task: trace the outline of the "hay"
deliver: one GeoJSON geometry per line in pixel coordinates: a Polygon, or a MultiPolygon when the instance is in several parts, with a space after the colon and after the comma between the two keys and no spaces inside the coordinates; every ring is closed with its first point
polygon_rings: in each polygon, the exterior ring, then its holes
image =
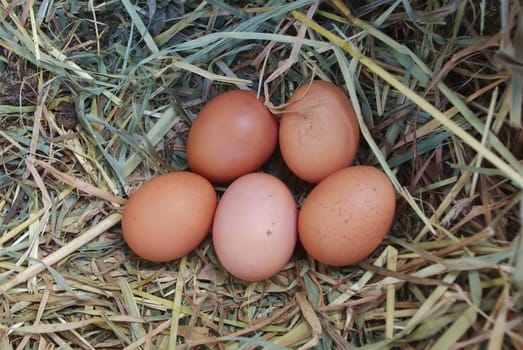
{"type": "MultiPolygon", "coordinates": [[[[252,2],[247,5],[220,1],[22,1],[0,2],[0,349],[178,349],[193,348],[226,349],[389,348],[430,349],[523,348],[523,238],[523,162],[522,102],[523,98],[523,18],[518,1],[354,1],[351,8],[336,0],[319,4],[312,0],[252,2]],[[169,171],[187,169],[184,146],[192,120],[207,99],[230,88],[253,89],[266,96],[276,112],[296,87],[315,77],[331,81],[343,87],[354,102],[363,136],[357,162],[381,167],[391,179],[398,194],[397,218],[387,238],[371,257],[355,266],[332,268],[316,263],[299,249],[281,273],[266,282],[248,283],[234,279],[221,268],[208,238],[197,250],[178,261],[158,265],[137,259],[121,240],[119,221],[125,198],[150,177],[169,171]]],[[[283,177],[300,203],[311,188],[287,174],[276,155],[263,169],[283,177]]]]}

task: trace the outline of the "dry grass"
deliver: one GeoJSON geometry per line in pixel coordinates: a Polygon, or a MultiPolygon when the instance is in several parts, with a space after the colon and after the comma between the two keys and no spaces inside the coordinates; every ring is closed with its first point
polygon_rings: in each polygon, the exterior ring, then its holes
{"type": "MultiPolygon", "coordinates": [[[[523,94],[523,16],[517,0],[442,1],[354,1],[350,10],[340,0],[316,4],[313,0],[252,2],[249,6],[220,1],[38,1],[0,1],[0,349],[221,349],[288,348],[523,349],[523,203],[523,131],[521,118],[523,94]],[[355,103],[363,137],[357,162],[382,167],[392,180],[398,193],[397,219],[385,241],[371,257],[356,266],[334,268],[315,263],[299,249],[284,270],[269,281],[248,283],[232,278],[220,267],[209,239],[187,257],[165,264],[151,264],[134,256],[121,240],[119,221],[125,198],[147,179],[164,172],[186,168],[184,144],[191,122],[204,102],[221,91],[233,88],[252,88],[267,96],[275,107],[285,102],[294,89],[314,76],[342,85],[355,103]]],[[[283,177],[300,202],[311,188],[287,174],[277,154],[263,169],[283,177]]]]}

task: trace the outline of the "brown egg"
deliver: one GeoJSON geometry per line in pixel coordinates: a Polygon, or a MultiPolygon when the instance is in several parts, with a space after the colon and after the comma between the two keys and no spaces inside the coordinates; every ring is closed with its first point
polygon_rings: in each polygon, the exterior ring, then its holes
{"type": "Polygon", "coordinates": [[[233,90],[216,96],[205,105],[193,123],[188,136],[187,145],[187,159],[192,170],[213,182],[226,182],[258,169],[270,156],[276,147],[278,135],[277,128],[277,122],[272,114],[264,105],[263,99],[257,99],[256,93],[251,91],[233,90]]]}
{"type": "Polygon", "coordinates": [[[257,281],[269,278],[279,272],[289,260],[294,250],[297,238],[297,210],[294,198],[284,183],[274,176],[263,173],[251,173],[235,180],[227,189],[220,200],[216,212],[213,225],[213,242],[217,256],[227,271],[236,277],[249,281],[257,281]]]}
{"type": "Polygon", "coordinates": [[[382,171],[370,166],[353,166],[338,171],[328,177],[318,184],[305,199],[301,208],[298,221],[299,237],[305,249],[313,258],[323,263],[336,266],[350,265],[358,262],[370,255],[380,244],[392,224],[395,208],[395,192],[389,179],[382,171]]]}
{"type": "Polygon", "coordinates": [[[189,172],[180,171],[162,175],[148,181],[132,194],[125,206],[122,221],[122,233],[127,244],[136,254],[144,259],[156,262],[167,262],[181,257],[187,254],[198,246],[209,232],[217,203],[217,195],[209,181],[199,175],[189,172]]]}
{"type": "Polygon", "coordinates": [[[302,179],[312,183],[317,183],[334,172],[350,165],[355,157],[359,142],[359,125],[351,102],[340,88],[329,82],[317,80],[299,87],[292,95],[281,119],[279,133],[279,142],[283,159],[292,172],[302,179]]]}

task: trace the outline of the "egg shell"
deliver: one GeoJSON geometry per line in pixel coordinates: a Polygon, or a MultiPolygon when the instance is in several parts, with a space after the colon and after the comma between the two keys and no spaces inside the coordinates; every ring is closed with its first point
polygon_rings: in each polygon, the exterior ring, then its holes
{"type": "Polygon", "coordinates": [[[226,190],[220,200],[216,211],[212,231],[214,247],[219,260],[227,271],[238,278],[249,281],[258,281],[266,279],[278,273],[288,262],[294,250],[297,239],[297,210],[294,198],[284,183],[274,176],[263,173],[251,173],[234,180],[226,190]]]}
{"type": "Polygon", "coordinates": [[[191,126],[187,142],[187,158],[189,165],[193,171],[216,183],[228,182],[240,176],[256,170],[270,157],[276,146],[278,138],[278,124],[272,113],[264,105],[264,100],[251,91],[233,90],[221,94],[213,98],[204,106],[191,126]]]}
{"type": "Polygon", "coordinates": [[[395,209],[395,194],[394,189],[388,177],[379,169],[369,166],[353,166],[338,171],[326,178],[315,187],[304,200],[299,214],[298,227],[300,241],[307,252],[318,261],[328,265],[341,266],[354,264],[369,256],[379,245],[388,231],[392,223],[395,209]]]}
{"type": "Polygon", "coordinates": [[[127,244],[136,254],[144,259],[155,262],[167,262],[186,255],[198,246],[210,231],[214,214],[217,204],[217,196],[215,190],[208,180],[201,176],[190,172],[181,171],[164,174],[149,180],[131,195],[125,206],[122,218],[122,234],[127,244]]]}
{"type": "Polygon", "coordinates": [[[316,80],[308,84],[302,85],[291,96],[280,123],[279,134],[279,143],[283,159],[291,171],[300,178],[311,183],[317,183],[331,174],[352,164],[357,152],[359,141],[359,126],[356,115],[351,102],[342,90],[335,85],[326,81],[316,80]]]}

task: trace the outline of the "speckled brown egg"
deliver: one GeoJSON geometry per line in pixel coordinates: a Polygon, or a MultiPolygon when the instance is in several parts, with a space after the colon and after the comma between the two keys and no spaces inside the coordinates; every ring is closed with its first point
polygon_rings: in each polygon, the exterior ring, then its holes
{"type": "Polygon", "coordinates": [[[279,131],[279,143],[283,159],[291,171],[303,180],[313,183],[317,183],[331,174],[352,164],[357,152],[359,141],[359,125],[351,102],[342,90],[335,85],[326,81],[316,80],[298,88],[292,95],[281,119],[279,131]]]}
{"type": "Polygon", "coordinates": [[[227,271],[236,277],[249,281],[258,281],[269,278],[279,272],[288,262],[293,252],[297,239],[297,211],[296,204],[292,195],[284,183],[274,176],[263,173],[251,173],[236,179],[225,191],[217,207],[212,230],[213,242],[217,256],[227,271]]]}
{"type": "Polygon", "coordinates": [[[388,231],[392,223],[395,210],[395,192],[391,182],[385,173],[374,167],[368,166],[354,166],[337,171],[322,181],[308,194],[301,207],[298,222],[299,238],[305,249],[313,258],[325,264],[339,266],[354,264],[369,256],[379,245],[388,231]]]}
{"type": "Polygon", "coordinates": [[[217,202],[217,196],[215,190],[208,180],[201,176],[190,172],[181,171],[166,174],[153,178],[144,184],[131,195],[125,206],[122,219],[122,231],[124,239],[133,252],[144,259],[155,262],[167,262],[181,257],[189,253],[201,243],[210,230],[217,202]]]}
{"type": "Polygon", "coordinates": [[[233,90],[221,94],[213,98],[204,106],[191,126],[187,142],[187,158],[189,165],[193,171],[216,183],[228,182],[240,176],[256,170],[268,159],[276,147],[278,135],[277,121],[272,114],[264,105],[264,100],[258,97],[254,91],[233,90]]]}

